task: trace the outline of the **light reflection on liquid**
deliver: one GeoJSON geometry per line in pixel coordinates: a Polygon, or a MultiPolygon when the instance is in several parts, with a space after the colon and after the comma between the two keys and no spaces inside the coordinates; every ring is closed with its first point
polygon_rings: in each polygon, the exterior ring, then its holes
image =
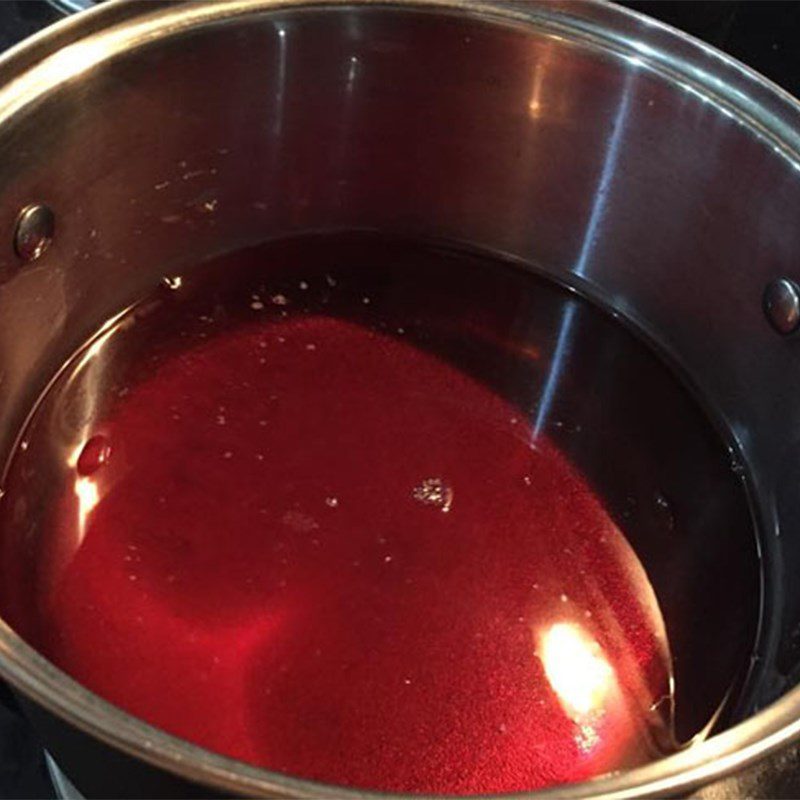
{"type": "Polygon", "coordinates": [[[81,544],[85,535],[88,518],[92,511],[98,504],[100,497],[97,485],[95,481],[88,477],[79,477],[75,480],[74,487],[74,491],[78,501],[78,507],[77,511],[78,515],[78,536],[77,547],[81,544]]]}
{"type": "Polygon", "coordinates": [[[578,625],[571,623],[558,623],[547,628],[540,638],[539,654],[544,666],[546,676],[566,713],[577,722],[588,715],[602,711],[610,692],[617,682],[614,671],[598,644],[578,625]]]}
{"type": "Polygon", "coordinates": [[[547,627],[539,636],[537,652],[543,665],[546,677],[566,714],[578,727],[575,739],[580,749],[586,753],[593,749],[600,741],[596,725],[603,717],[612,696],[619,696],[619,688],[615,671],[605,656],[599,644],[580,626],[574,623],[560,622],[547,627]]]}

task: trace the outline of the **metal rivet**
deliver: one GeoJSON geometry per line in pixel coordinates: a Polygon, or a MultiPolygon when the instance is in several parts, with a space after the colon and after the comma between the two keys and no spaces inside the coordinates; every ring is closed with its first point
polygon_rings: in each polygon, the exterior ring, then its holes
{"type": "Polygon", "coordinates": [[[765,289],[763,297],[763,308],[768,320],[776,331],[785,335],[791,333],[797,329],[800,324],[800,290],[794,282],[786,278],[779,278],[770,282],[765,289]]]}
{"type": "Polygon", "coordinates": [[[52,241],[55,227],[55,218],[53,212],[48,206],[41,204],[34,204],[26,207],[21,211],[17,220],[14,236],[14,248],[17,255],[25,262],[30,262],[39,258],[46,250],[52,241]]]}

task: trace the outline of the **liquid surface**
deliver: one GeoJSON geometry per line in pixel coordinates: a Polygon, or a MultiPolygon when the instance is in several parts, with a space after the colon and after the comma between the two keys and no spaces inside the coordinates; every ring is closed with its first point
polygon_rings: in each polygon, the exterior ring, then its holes
{"type": "MultiPolygon", "coordinates": [[[[654,758],[671,742],[671,661],[661,612],[643,566],[595,492],[542,428],[544,385],[537,341],[505,318],[504,302],[528,315],[521,286],[546,310],[565,301],[560,291],[494,263],[408,248],[389,257],[378,247],[325,245],[243,252],[166,281],[154,294],[120,317],[73,360],[37,409],[12,464],[0,510],[3,527],[3,612],[12,624],[60,667],[104,697],[161,728],[219,752],[289,774],[350,786],[397,791],[471,793],[523,790],[585,778],[654,758]],[[514,387],[538,379],[540,402],[531,409],[521,407],[514,387]],[[28,563],[24,588],[10,566],[28,563]]],[[[665,529],[676,524],[663,496],[653,503],[665,529]]]]}

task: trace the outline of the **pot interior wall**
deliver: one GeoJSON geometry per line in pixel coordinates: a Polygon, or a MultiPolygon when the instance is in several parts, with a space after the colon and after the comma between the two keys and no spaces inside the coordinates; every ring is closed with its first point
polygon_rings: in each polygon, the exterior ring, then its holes
{"type": "MultiPolygon", "coordinates": [[[[0,232],[8,242],[0,258],[0,359],[4,391],[0,400],[0,447],[7,452],[26,414],[57,368],[102,322],[162,279],[213,254],[291,233],[357,229],[449,241],[505,254],[592,295],[639,326],[692,383],[720,426],[726,427],[759,477],[751,483],[766,538],[771,537],[776,503],[789,530],[796,512],[778,475],[798,445],[784,433],[797,419],[790,342],[779,340],[763,321],[759,301],[765,280],[790,270],[800,246],[800,176],[753,129],[632,57],[540,28],[439,11],[338,7],[253,14],[189,29],[118,55],[76,44],[52,67],[76,73],[7,116],[1,135],[3,204],[0,232]],[[47,202],[57,215],[56,241],[43,258],[23,268],[10,249],[15,214],[31,201],[47,202]]],[[[665,388],[635,385],[636,365],[614,363],[614,349],[587,340],[566,312],[559,324],[572,343],[574,358],[595,366],[592,393],[583,395],[556,379],[553,420],[566,406],[612,438],[624,427],[630,444],[609,464],[602,434],[592,445],[572,445],[564,432],[552,434],[597,486],[642,559],[659,596],[676,658],[679,728],[688,735],[707,721],[745,670],[755,639],[762,571],[749,502],[720,442],[682,437],[681,419],[703,413],[687,393],[658,415],[665,388]],[[669,526],[651,509],[631,517],[626,505],[632,480],[646,493],[659,486],[684,510],[685,524],[669,526]],[[643,436],[652,445],[646,464],[627,457],[643,436]],[[671,420],[672,427],[653,427],[658,418],[671,420]]],[[[798,596],[765,605],[771,616],[784,608],[784,632],[800,604],[798,596]]],[[[780,619],[764,626],[763,653],[771,665],[780,619]]],[[[778,557],[769,555],[770,590],[779,586],[778,557]]],[[[547,359],[558,369],[555,340],[547,359]]],[[[789,544],[786,564],[799,556],[789,544]]]]}

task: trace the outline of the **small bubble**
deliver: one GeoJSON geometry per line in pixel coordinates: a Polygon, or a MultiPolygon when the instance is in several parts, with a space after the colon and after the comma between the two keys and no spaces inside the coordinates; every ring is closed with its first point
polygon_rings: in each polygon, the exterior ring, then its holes
{"type": "Polygon", "coordinates": [[[325,501],[326,505],[333,508],[337,507],[339,502],[338,498],[332,496],[330,497],[326,497],[325,501]]]}
{"type": "Polygon", "coordinates": [[[304,291],[308,289],[309,288],[309,284],[305,281],[300,281],[299,284],[299,288],[304,291]]]}
{"type": "Polygon", "coordinates": [[[591,611],[590,610],[586,610],[583,615],[587,618],[591,618],[593,616],[591,611]]]}
{"type": "Polygon", "coordinates": [[[444,513],[449,512],[451,508],[454,494],[452,489],[441,478],[429,478],[422,481],[421,484],[415,487],[412,492],[413,498],[426,505],[432,505],[437,507],[444,513]]]}
{"type": "Polygon", "coordinates": [[[316,349],[316,345],[312,343],[308,343],[310,344],[306,344],[305,349],[309,351],[312,351],[316,349]]]}
{"type": "Polygon", "coordinates": [[[658,492],[655,495],[655,502],[659,515],[666,521],[666,526],[669,530],[673,530],[675,526],[675,522],[674,513],[670,502],[662,493],[658,492]]]}
{"type": "Polygon", "coordinates": [[[383,560],[384,560],[385,563],[388,563],[392,561],[392,556],[390,555],[386,555],[383,560]]]}
{"type": "Polygon", "coordinates": [[[263,461],[264,459],[264,455],[261,453],[257,453],[256,455],[256,459],[260,461],[263,461]]]}
{"type": "Polygon", "coordinates": [[[257,301],[252,301],[250,304],[250,308],[254,310],[261,310],[264,308],[264,304],[262,302],[255,300],[257,301]]]}
{"type": "Polygon", "coordinates": [[[83,476],[88,476],[94,473],[109,460],[111,453],[111,446],[106,436],[99,434],[88,439],[82,448],[76,463],[78,473],[83,476]]]}
{"type": "Polygon", "coordinates": [[[365,304],[365,305],[370,303],[371,301],[369,297],[368,296],[364,296],[362,299],[362,303],[365,304]]]}
{"type": "Polygon", "coordinates": [[[562,602],[566,602],[568,601],[568,597],[565,593],[561,593],[563,594],[560,594],[560,601],[562,602]]]}
{"type": "Polygon", "coordinates": [[[281,336],[278,336],[276,340],[280,343],[285,343],[285,337],[281,336]]]}
{"type": "Polygon", "coordinates": [[[20,449],[23,451],[27,451],[29,445],[28,441],[24,440],[20,443],[20,449]]]}
{"type": "Polygon", "coordinates": [[[409,678],[404,678],[403,683],[406,685],[410,685],[411,683],[411,679],[409,678]]]}
{"type": "Polygon", "coordinates": [[[337,285],[337,281],[330,275],[326,274],[325,279],[328,286],[332,288],[336,286],[337,285]]]}
{"type": "Polygon", "coordinates": [[[520,420],[516,417],[511,417],[510,420],[510,424],[513,425],[517,425],[519,421],[520,420]]]}
{"type": "Polygon", "coordinates": [[[223,458],[226,459],[231,459],[233,455],[233,451],[225,451],[223,454],[223,458]]]}
{"type": "Polygon", "coordinates": [[[397,329],[397,333],[400,335],[402,335],[405,333],[405,329],[402,327],[398,327],[397,329]]]}
{"type": "Polygon", "coordinates": [[[220,425],[225,425],[226,423],[226,417],[223,415],[217,415],[216,420],[217,424],[220,425]]]}
{"type": "Polygon", "coordinates": [[[130,574],[129,573],[128,578],[130,581],[136,581],[138,578],[139,577],[135,574],[130,574]]]}
{"type": "Polygon", "coordinates": [[[526,486],[530,486],[532,485],[532,481],[530,477],[531,476],[526,475],[524,476],[523,477],[523,482],[526,486]]]}
{"type": "Polygon", "coordinates": [[[284,306],[288,304],[288,300],[285,295],[281,294],[276,294],[271,297],[272,304],[280,306],[284,306]]]}
{"type": "Polygon", "coordinates": [[[267,420],[265,419],[260,419],[258,422],[259,426],[264,427],[268,424],[267,420]]]}

